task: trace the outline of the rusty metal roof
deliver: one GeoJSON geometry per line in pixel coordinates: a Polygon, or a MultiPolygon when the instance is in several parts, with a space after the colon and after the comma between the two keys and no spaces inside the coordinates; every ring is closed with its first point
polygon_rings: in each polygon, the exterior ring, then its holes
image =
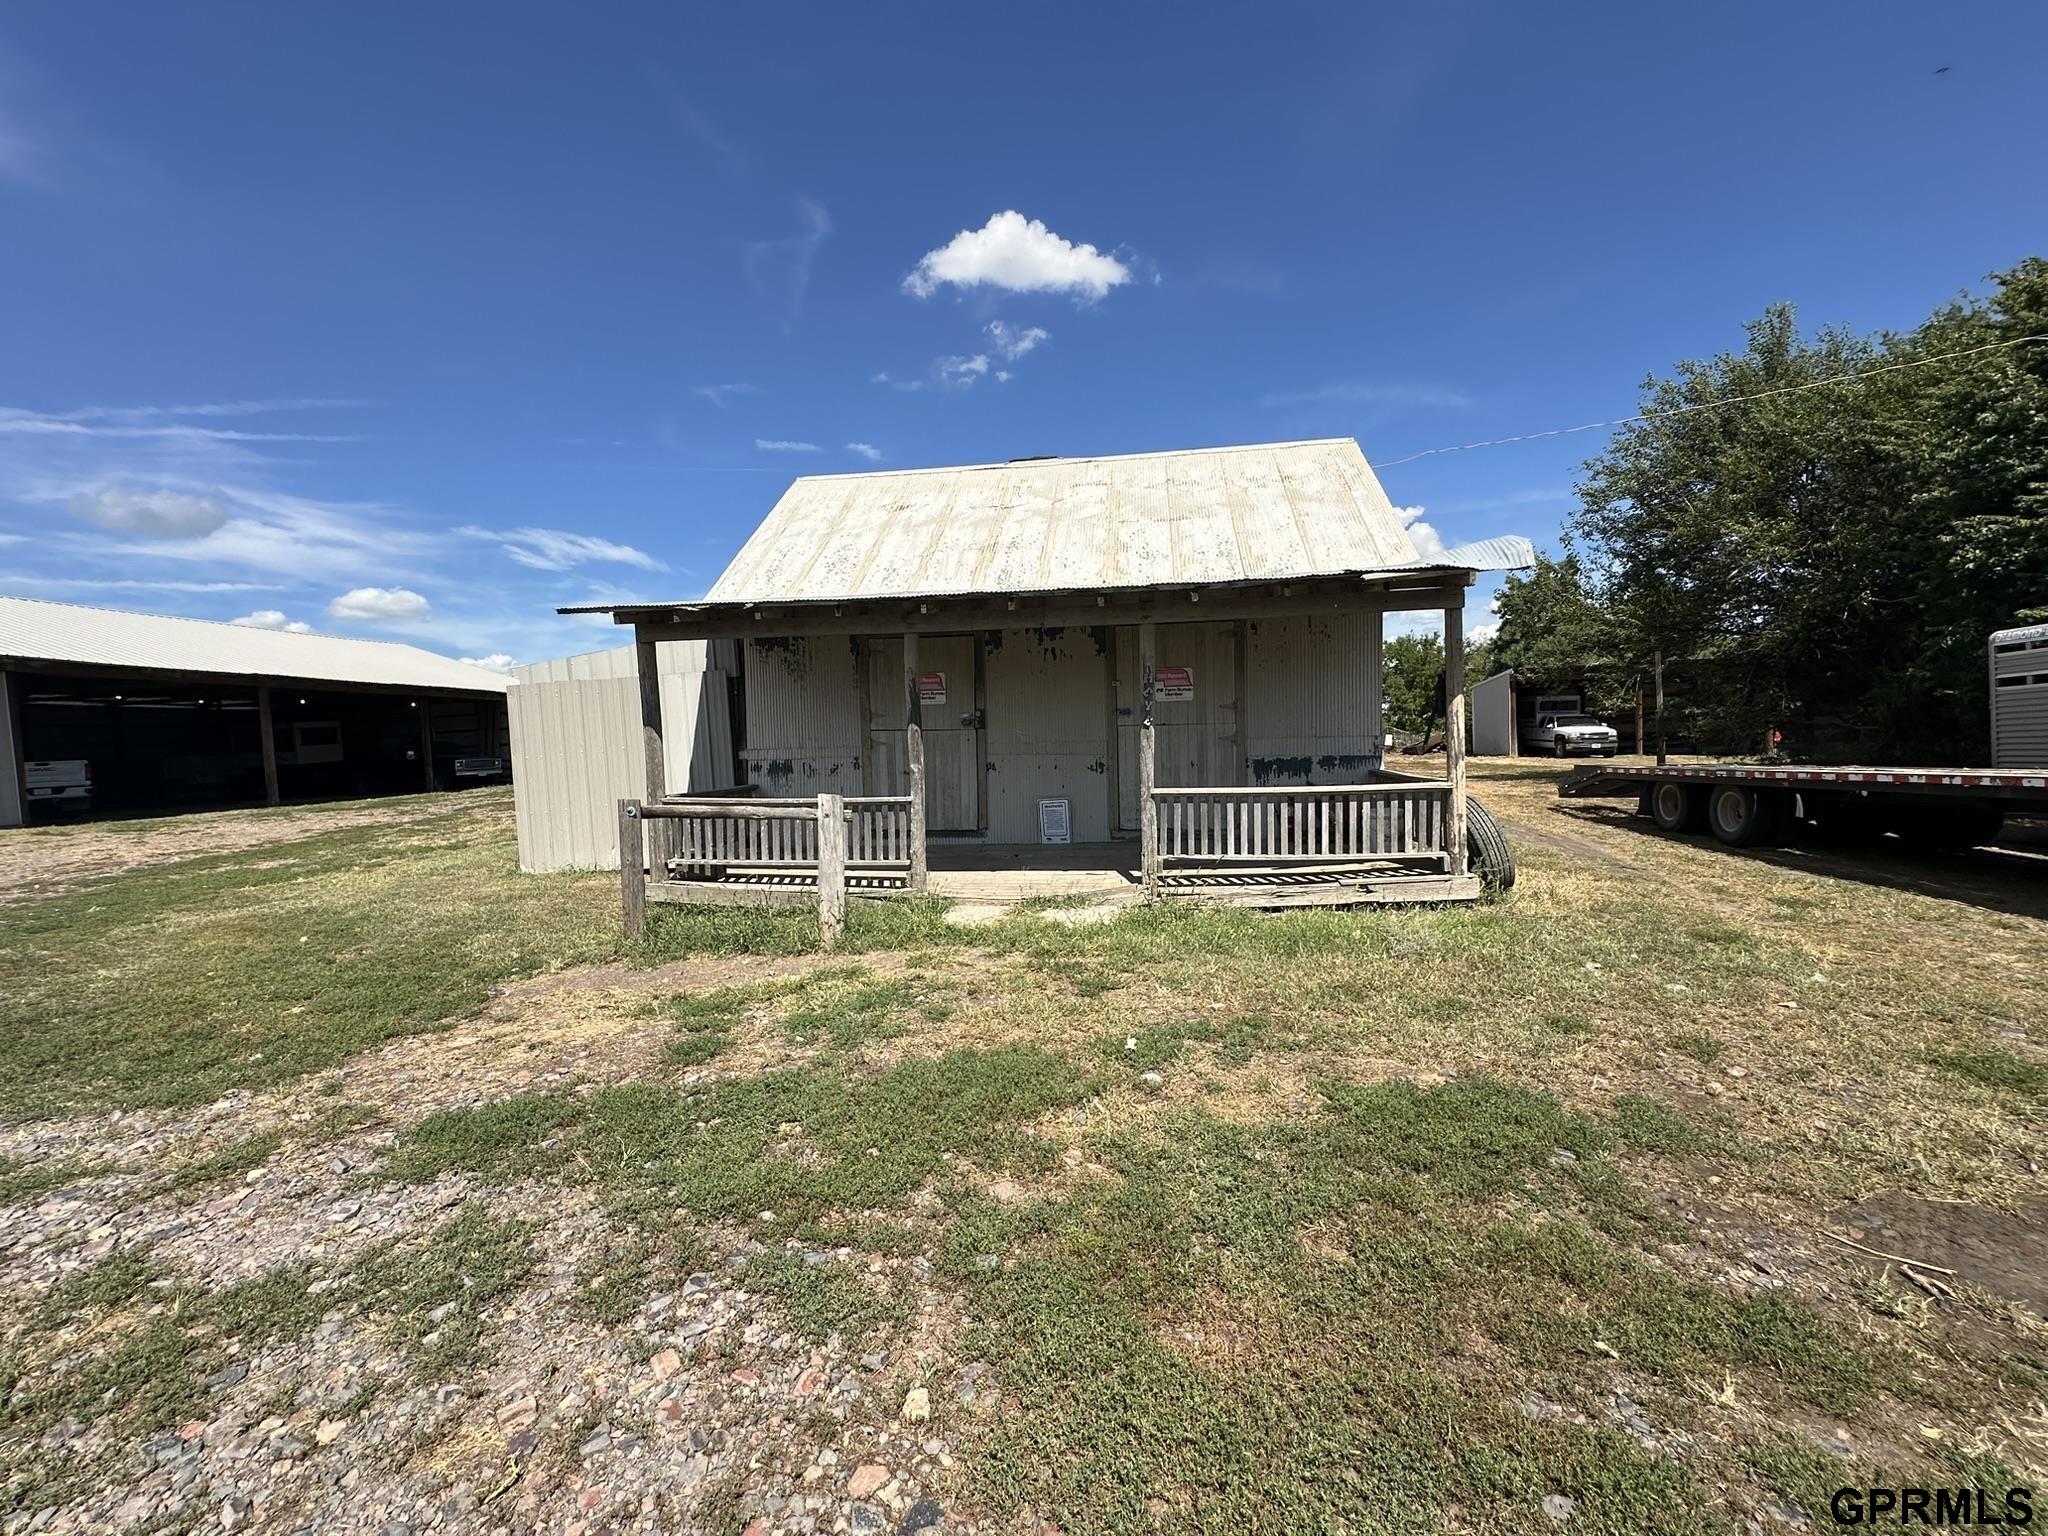
{"type": "Polygon", "coordinates": [[[803,478],[792,484],[708,594],[707,603],[761,603],[1166,586],[1414,569],[1425,564],[1354,439],[1344,438],[1111,457],[1023,460],[1003,464],[803,478]]]}

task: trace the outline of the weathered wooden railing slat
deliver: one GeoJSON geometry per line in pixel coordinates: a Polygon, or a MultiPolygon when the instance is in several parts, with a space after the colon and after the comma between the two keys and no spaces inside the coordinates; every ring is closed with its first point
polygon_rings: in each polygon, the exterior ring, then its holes
{"type": "Polygon", "coordinates": [[[1391,784],[1265,788],[1162,788],[1154,790],[1161,860],[1188,863],[1255,863],[1320,862],[1443,855],[1447,846],[1450,788],[1446,783],[1391,784]]]}

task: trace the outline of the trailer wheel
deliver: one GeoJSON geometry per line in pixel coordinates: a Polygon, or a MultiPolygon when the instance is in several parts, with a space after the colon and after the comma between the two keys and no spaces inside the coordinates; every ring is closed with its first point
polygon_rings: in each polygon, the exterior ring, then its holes
{"type": "Polygon", "coordinates": [[[1789,809],[1781,796],[1740,785],[1728,784],[1714,787],[1708,801],[1709,827],[1717,839],[1730,846],[1751,847],[1778,841],[1789,809]]]}
{"type": "Polygon", "coordinates": [[[1649,811],[1659,829],[1668,832],[1697,832],[1705,826],[1707,814],[1705,793],[1701,787],[1672,782],[1658,782],[1649,793],[1649,811]]]}
{"type": "Polygon", "coordinates": [[[1498,894],[1511,890],[1517,877],[1511,846],[1498,821],[1486,807],[1475,799],[1467,797],[1467,867],[1478,876],[1489,893],[1498,894]]]}

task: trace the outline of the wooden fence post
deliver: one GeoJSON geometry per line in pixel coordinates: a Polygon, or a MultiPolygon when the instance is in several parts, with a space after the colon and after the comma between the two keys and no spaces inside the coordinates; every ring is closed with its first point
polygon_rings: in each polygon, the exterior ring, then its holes
{"type": "Polygon", "coordinates": [[[643,822],[640,817],[638,801],[623,799],[617,802],[623,926],[628,938],[638,938],[644,930],[646,891],[643,848],[643,822]]]}
{"type": "Polygon", "coordinates": [[[847,901],[846,872],[847,844],[847,816],[843,797],[836,794],[821,794],[818,798],[818,838],[817,877],[821,950],[828,952],[836,948],[843,932],[847,901]]]}

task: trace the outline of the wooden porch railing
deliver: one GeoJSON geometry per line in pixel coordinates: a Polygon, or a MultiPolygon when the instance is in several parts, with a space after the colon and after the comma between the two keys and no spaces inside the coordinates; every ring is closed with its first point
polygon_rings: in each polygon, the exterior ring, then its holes
{"type": "Polygon", "coordinates": [[[833,948],[843,924],[849,871],[867,874],[903,872],[906,884],[917,885],[909,796],[844,797],[826,794],[813,798],[670,796],[656,802],[620,801],[619,841],[624,921],[629,935],[641,932],[649,894],[665,899],[750,900],[765,904],[808,904],[811,895],[801,887],[737,884],[721,890],[719,881],[732,873],[801,872],[813,875],[820,916],[822,948],[833,948]],[[662,830],[659,837],[647,835],[650,822],[662,830]]]}
{"type": "Polygon", "coordinates": [[[1154,790],[1159,864],[1285,864],[1448,856],[1451,786],[1443,781],[1334,786],[1159,788],[1154,790]]]}

